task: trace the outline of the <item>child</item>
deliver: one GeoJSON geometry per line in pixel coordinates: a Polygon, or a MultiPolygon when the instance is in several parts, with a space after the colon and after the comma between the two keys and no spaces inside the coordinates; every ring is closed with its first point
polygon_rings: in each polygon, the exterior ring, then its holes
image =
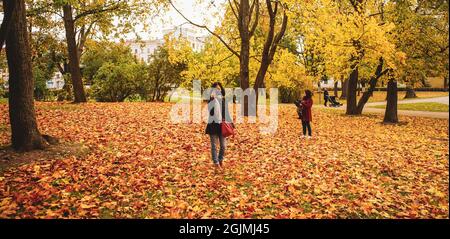
{"type": "Polygon", "coordinates": [[[310,90],[305,90],[306,95],[301,102],[302,114],[303,138],[304,137],[311,138],[312,136],[312,130],[311,126],[312,118],[312,108],[313,104],[312,93],[310,90]]]}

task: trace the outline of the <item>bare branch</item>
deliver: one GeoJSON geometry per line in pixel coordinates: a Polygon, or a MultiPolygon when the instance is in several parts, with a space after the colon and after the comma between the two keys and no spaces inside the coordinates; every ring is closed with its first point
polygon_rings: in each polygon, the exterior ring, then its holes
{"type": "Polygon", "coordinates": [[[282,25],[280,30],[275,37],[273,45],[271,51],[270,56],[272,59],[275,54],[277,46],[282,39],[286,32],[287,28],[288,21],[288,17],[286,13],[287,12],[284,12],[282,25]]]}
{"type": "Polygon", "coordinates": [[[83,12],[82,12],[76,16],[75,15],[74,21],[76,21],[81,18],[91,15],[106,12],[118,10],[122,5],[120,4],[123,2],[119,1],[119,2],[113,3],[112,4],[103,6],[99,8],[90,9],[83,12]]]}
{"type": "Polygon", "coordinates": [[[228,0],[228,2],[230,6],[230,8],[231,8],[233,13],[236,18],[237,19],[238,19],[238,15],[234,7],[233,8],[233,3],[231,3],[231,0],[228,0]]]}
{"type": "MultiPolygon", "coordinates": [[[[254,4],[256,1],[255,8],[255,21],[254,21],[252,26],[250,30],[250,37],[254,37],[253,36],[255,32],[259,22],[260,12],[259,7],[260,9],[259,2],[258,0],[254,0],[254,4]]],[[[251,15],[249,16],[252,16],[252,12],[251,15]]],[[[252,7],[253,9],[253,6],[252,7]]],[[[251,21],[251,18],[250,19],[251,21]]]]}
{"type": "Polygon", "coordinates": [[[238,57],[240,57],[240,54],[235,50],[219,35],[213,31],[208,27],[204,25],[197,24],[193,22],[189,19],[177,8],[175,6],[171,0],[169,0],[169,2],[174,9],[188,22],[192,25],[197,27],[200,28],[204,29],[214,36],[219,39],[226,48],[231,52],[238,57]]]}

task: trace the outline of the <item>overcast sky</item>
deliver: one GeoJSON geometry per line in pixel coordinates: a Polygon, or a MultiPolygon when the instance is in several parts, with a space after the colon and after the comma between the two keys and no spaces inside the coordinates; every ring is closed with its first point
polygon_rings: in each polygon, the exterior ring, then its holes
{"type": "MultiPolygon", "coordinates": [[[[220,23],[223,10],[223,5],[227,0],[205,0],[201,1],[197,0],[173,0],[174,5],[188,18],[194,22],[199,24],[206,25],[212,29],[219,23],[220,23]],[[204,3],[197,3],[202,2],[204,3]]],[[[148,25],[150,25],[149,31],[145,31],[142,26],[136,27],[135,31],[142,39],[158,38],[162,37],[162,31],[186,23],[186,20],[170,6],[167,12],[158,16],[151,20],[149,19],[148,25]]],[[[129,34],[124,38],[131,39],[136,38],[136,34],[129,34]]],[[[0,14],[0,23],[3,18],[3,11],[0,14]]],[[[208,34],[207,32],[203,32],[204,36],[208,34]]],[[[191,24],[187,24],[194,28],[191,24]]]]}
{"type": "MultiPolygon", "coordinates": [[[[194,22],[200,24],[204,24],[208,26],[213,29],[220,21],[220,17],[216,17],[217,15],[221,16],[224,14],[217,14],[223,11],[221,7],[226,0],[209,0],[201,1],[205,3],[198,4],[199,0],[173,0],[174,5],[188,18],[194,22]]],[[[150,28],[148,33],[140,27],[136,28],[136,32],[138,32],[139,36],[145,39],[153,37],[157,38],[162,36],[162,31],[165,29],[172,28],[186,23],[186,20],[179,14],[170,6],[169,11],[161,15],[150,21],[150,28]]],[[[135,35],[131,35],[126,38],[133,38],[135,35]]],[[[196,27],[190,25],[194,28],[196,27]]],[[[206,32],[203,34],[207,34],[206,32]]]]}

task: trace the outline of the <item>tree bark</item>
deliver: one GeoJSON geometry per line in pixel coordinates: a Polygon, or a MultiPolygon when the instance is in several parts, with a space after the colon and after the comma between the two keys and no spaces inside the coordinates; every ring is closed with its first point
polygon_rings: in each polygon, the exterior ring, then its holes
{"type": "MultiPolygon", "coordinates": [[[[246,38],[241,40],[240,62],[240,85],[242,90],[245,91],[250,88],[249,75],[249,67],[250,57],[249,59],[250,51],[250,42],[249,38],[246,38]]],[[[249,96],[245,96],[241,101],[243,109],[244,116],[249,116],[249,96]]]]}
{"type": "MultiPolygon", "coordinates": [[[[12,147],[18,151],[28,151],[45,148],[45,141],[38,129],[35,112],[33,95],[34,87],[34,81],[32,72],[31,51],[28,35],[26,19],[26,10],[24,0],[14,0],[16,4],[12,13],[12,21],[6,39],[6,53],[8,62],[9,76],[9,109],[12,137],[12,147]]],[[[3,0],[4,8],[7,11],[12,1],[7,0],[3,0]]],[[[5,15],[10,14],[5,11],[5,15]]]]}
{"type": "Polygon", "coordinates": [[[256,108],[251,111],[257,114],[257,108],[259,97],[259,89],[264,88],[266,75],[269,68],[272,63],[275,54],[279,43],[282,39],[285,34],[288,22],[288,18],[285,11],[283,17],[281,28],[277,34],[275,34],[276,23],[276,19],[279,6],[279,2],[276,2],[274,7],[270,0],[266,0],[266,4],[269,15],[269,31],[263,48],[262,57],[259,70],[256,78],[254,88],[256,95],[256,108]]]}
{"type": "Polygon", "coordinates": [[[355,67],[351,74],[348,82],[347,91],[347,109],[346,114],[349,115],[357,115],[357,88],[359,73],[359,68],[355,67]]]}
{"type": "Polygon", "coordinates": [[[382,59],[381,57],[374,76],[372,76],[369,82],[369,88],[365,93],[364,91],[363,95],[359,101],[357,107],[357,113],[358,115],[362,114],[363,111],[365,106],[371,97],[372,97],[376,87],[379,79],[389,71],[387,70],[383,71],[384,61],[383,57],[382,59]]]}
{"type": "Polygon", "coordinates": [[[445,76],[444,79],[444,89],[447,90],[449,89],[449,80],[448,76],[445,76]]]}
{"type": "Polygon", "coordinates": [[[337,99],[339,97],[338,94],[339,88],[338,90],[339,82],[337,81],[335,81],[334,86],[334,95],[337,99]]]}
{"type": "Polygon", "coordinates": [[[398,92],[397,83],[394,79],[390,79],[388,83],[387,94],[387,105],[385,114],[384,123],[397,123],[399,122],[398,117],[398,92]]]}
{"type": "Polygon", "coordinates": [[[5,44],[8,33],[10,31],[13,20],[12,19],[13,15],[12,15],[14,11],[16,6],[16,2],[14,1],[10,1],[9,4],[3,4],[3,13],[4,11],[2,23],[0,29],[0,54],[3,49],[4,44],[5,44]]]}
{"type": "Polygon", "coordinates": [[[346,100],[347,98],[347,94],[349,79],[345,79],[347,80],[342,81],[342,93],[340,99],[342,100],[346,100]]]}
{"type": "MultiPolygon", "coordinates": [[[[240,56],[240,80],[241,90],[245,91],[250,88],[249,75],[250,51],[250,43],[251,35],[249,30],[250,22],[250,5],[249,0],[241,0],[239,6],[238,22],[238,26],[240,34],[241,43],[240,56]]],[[[242,104],[244,116],[249,116],[249,102],[249,97],[245,96],[242,100],[242,104]]]]}
{"type": "Polygon", "coordinates": [[[83,84],[80,66],[79,52],[78,47],[76,41],[75,24],[72,10],[72,6],[68,4],[63,6],[63,14],[67,45],[68,49],[69,57],[69,69],[71,74],[71,78],[73,86],[75,101],[75,103],[82,103],[87,101],[83,84]]]}

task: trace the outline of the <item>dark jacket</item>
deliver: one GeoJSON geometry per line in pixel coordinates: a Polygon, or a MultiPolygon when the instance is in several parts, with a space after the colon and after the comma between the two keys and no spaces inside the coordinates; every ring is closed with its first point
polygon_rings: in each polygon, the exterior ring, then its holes
{"type": "Polygon", "coordinates": [[[326,89],[324,92],[324,99],[327,100],[329,99],[329,95],[330,96],[328,91],[326,89]]]}
{"type": "Polygon", "coordinates": [[[312,112],[313,100],[311,99],[307,99],[305,97],[301,103],[302,107],[302,121],[307,122],[312,122],[312,112]]]}
{"type": "Polygon", "coordinates": [[[232,123],[233,121],[228,108],[229,100],[223,99],[218,101],[220,109],[218,109],[221,113],[221,117],[222,119],[218,119],[215,115],[215,105],[214,100],[216,99],[211,99],[208,103],[208,108],[209,112],[208,123],[206,129],[206,134],[211,135],[215,135],[219,136],[222,135],[221,124],[223,119],[224,118],[226,122],[232,123]],[[224,106],[225,103],[225,108],[224,106]]]}

